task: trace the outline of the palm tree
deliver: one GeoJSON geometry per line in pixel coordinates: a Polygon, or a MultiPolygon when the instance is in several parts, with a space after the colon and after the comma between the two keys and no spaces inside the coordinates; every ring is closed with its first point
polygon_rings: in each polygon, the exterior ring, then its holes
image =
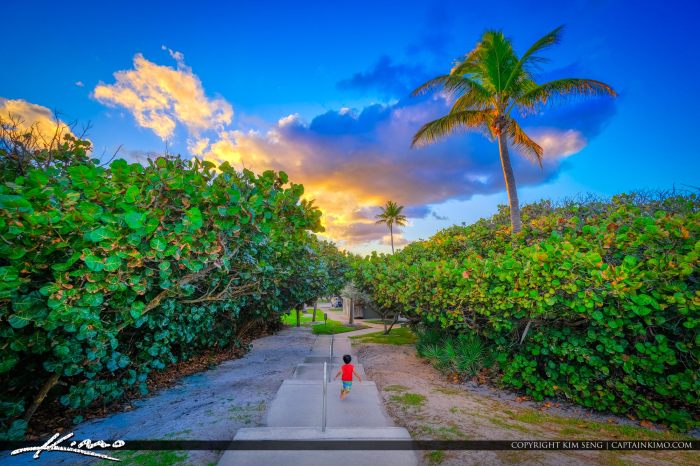
{"type": "Polygon", "coordinates": [[[392,254],[394,253],[393,226],[395,224],[399,226],[405,226],[407,221],[406,215],[401,214],[405,206],[400,206],[392,201],[388,201],[384,207],[382,207],[382,213],[376,216],[377,220],[376,224],[384,224],[388,225],[390,231],[392,254]]]}
{"type": "Polygon", "coordinates": [[[535,112],[550,101],[572,96],[599,95],[617,95],[609,85],[596,80],[575,78],[558,79],[541,84],[536,83],[533,74],[545,60],[539,53],[559,42],[563,27],[560,26],[538,40],[520,57],[515,53],[510,39],[499,31],[486,31],[477,46],[455,65],[449,73],[430,80],[416,89],[412,95],[418,95],[440,86],[449,96],[456,99],[448,114],[422,126],[413,138],[412,147],[429,144],[459,129],[477,129],[497,140],[509,200],[511,228],[513,233],[519,232],[522,226],[518,198],[508,148],[508,142],[542,166],[543,149],[525,133],[511,114],[516,108],[524,115],[535,112]]]}

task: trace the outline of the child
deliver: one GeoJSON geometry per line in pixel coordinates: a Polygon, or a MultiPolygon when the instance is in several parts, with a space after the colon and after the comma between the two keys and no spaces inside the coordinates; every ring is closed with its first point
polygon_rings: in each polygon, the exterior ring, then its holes
{"type": "Polygon", "coordinates": [[[342,360],[346,363],[341,366],[339,370],[334,379],[335,381],[342,373],[342,386],[340,395],[340,399],[343,400],[349,394],[352,384],[353,374],[357,377],[360,382],[362,381],[358,373],[354,370],[354,366],[350,363],[352,359],[350,355],[344,355],[342,360]]]}

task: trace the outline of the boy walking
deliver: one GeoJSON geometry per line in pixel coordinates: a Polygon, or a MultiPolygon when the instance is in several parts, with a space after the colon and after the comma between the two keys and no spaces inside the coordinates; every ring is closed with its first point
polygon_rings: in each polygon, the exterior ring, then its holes
{"type": "Polygon", "coordinates": [[[350,363],[352,359],[350,355],[344,355],[343,360],[345,364],[341,366],[339,371],[335,376],[334,380],[337,380],[338,377],[342,375],[341,379],[342,383],[340,398],[342,401],[349,394],[352,384],[354,374],[361,383],[361,378],[358,373],[354,370],[354,366],[350,363]]]}

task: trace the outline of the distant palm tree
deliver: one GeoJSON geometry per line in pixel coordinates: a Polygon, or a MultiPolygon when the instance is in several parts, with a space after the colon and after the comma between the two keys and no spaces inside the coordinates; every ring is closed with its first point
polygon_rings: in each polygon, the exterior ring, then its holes
{"type": "Polygon", "coordinates": [[[377,215],[377,224],[384,224],[388,225],[390,231],[392,254],[394,253],[393,226],[395,224],[399,226],[405,226],[407,221],[407,217],[401,213],[403,212],[404,206],[400,206],[392,201],[388,201],[386,205],[382,209],[382,213],[377,215]]]}
{"type": "Polygon", "coordinates": [[[572,78],[558,79],[542,84],[535,83],[533,74],[539,64],[547,61],[538,53],[558,43],[563,27],[559,27],[538,40],[519,58],[513,49],[511,40],[499,31],[487,31],[473,50],[455,64],[450,73],[430,80],[415,90],[412,95],[417,95],[439,86],[456,100],[448,114],[422,126],[413,138],[412,147],[431,143],[459,129],[478,129],[498,140],[499,150],[510,206],[511,229],[513,233],[519,232],[522,226],[518,198],[508,148],[508,140],[525,154],[538,162],[542,166],[543,149],[527,135],[511,115],[513,108],[520,110],[523,115],[534,112],[549,101],[569,95],[617,95],[609,85],[596,80],[572,78]]]}

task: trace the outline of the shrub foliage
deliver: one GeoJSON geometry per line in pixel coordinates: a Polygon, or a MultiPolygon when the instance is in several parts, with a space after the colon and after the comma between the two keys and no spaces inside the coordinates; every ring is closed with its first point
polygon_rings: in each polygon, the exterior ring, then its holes
{"type": "MultiPolygon", "coordinates": [[[[648,197],[637,194],[616,196],[609,201],[572,202],[555,208],[547,201],[524,208],[525,227],[519,235],[510,236],[505,208],[491,219],[483,219],[473,225],[449,227],[426,241],[414,243],[392,256],[375,254],[355,263],[354,281],[381,306],[398,307],[404,315],[429,327],[438,327],[455,335],[475,333],[491,345],[499,362],[503,384],[523,390],[534,398],[561,397],[594,409],[629,414],[684,430],[698,425],[700,401],[700,296],[697,264],[700,251],[700,203],[696,195],[648,197]]],[[[439,351],[434,357],[445,365],[458,367],[460,361],[446,361],[444,348],[425,346],[422,351],[439,351]]]]}
{"type": "Polygon", "coordinates": [[[68,141],[58,149],[62,163],[38,167],[29,163],[0,185],[0,387],[0,428],[6,438],[21,436],[32,414],[46,396],[74,409],[116,400],[130,389],[147,390],[146,381],[150,372],[187,359],[205,349],[236,346],[254,323],[279,321],[279,314],[326,293],[340,291],[348,265],[345,257],[333,245],[319,241],[311,232],[320,231],[320,211],[300,198],[304,187],[289,183],[285,173],[268,171],[258,175],[246,170],[240,172],[225,163],[217,168],[210,162],[160,157],[144,166],[117,160],[105,168],[83,157],[87,143],[68,141]],[[79,151],[74,158],[64,152],[79,151]]]}

